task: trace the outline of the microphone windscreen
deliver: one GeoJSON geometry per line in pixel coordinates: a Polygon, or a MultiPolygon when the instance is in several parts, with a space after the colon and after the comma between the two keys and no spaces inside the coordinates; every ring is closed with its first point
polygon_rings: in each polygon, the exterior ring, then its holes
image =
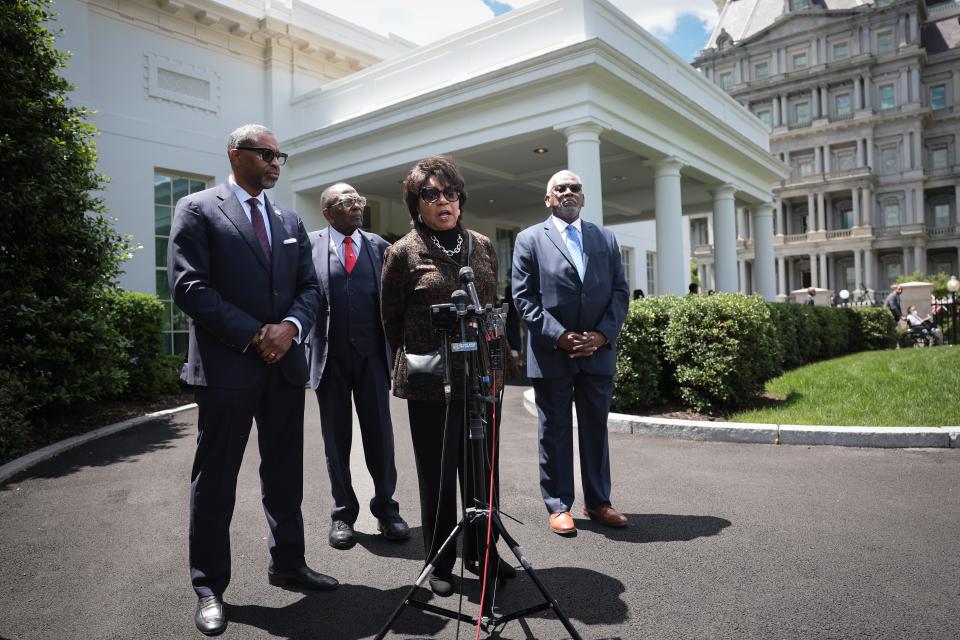
{"type": "Polygon", "coordinates": [[[473,282],[475,277],[474,272],[472,268],[468,266],[465,266],[460,269],[459,273],[459,277],[461,281],[469,282],[473,282]]]}

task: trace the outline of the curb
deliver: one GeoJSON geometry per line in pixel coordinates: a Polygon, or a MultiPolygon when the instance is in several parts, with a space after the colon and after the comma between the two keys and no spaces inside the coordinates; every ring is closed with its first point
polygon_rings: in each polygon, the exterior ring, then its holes
{"type": "Polygon", "coordinates": [[[130,419],[110,425],[105,426],[86,433],[71,437],[30,453],[0,466],[0,485],[10,478],[36,464],[83,444],[133,427],[156,418],[192,409],[198,406],[194,403],[170,409],[163,410],[130,419]]]}
{"type": "MultiPolygon", "coordinates": [[[[880,427],[760,424],[713,421],[709,422],[677,419],[636,416],[610,412],[608,419],[608,431],[640,435],[651,435],[703,441],[793,445],[820,445],[862,447],[908,448],[960,448],[960,426],[938,427],[880,427]]],[[[537,415],[533,389],[529,388],[523,392],[524,408],[533,415],[537,415]]]]}

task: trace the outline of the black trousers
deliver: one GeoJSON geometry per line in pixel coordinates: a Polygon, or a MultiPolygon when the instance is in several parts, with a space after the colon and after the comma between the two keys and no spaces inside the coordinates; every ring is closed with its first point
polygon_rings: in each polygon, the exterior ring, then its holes
{"type": "Polygon", "coordinates": [[[262,491],[262,500],[270,531],[269,544],[272,565],[283,570],[304,566],[304,528],[301,507],[303,492],[303,434],[304,388],[287,383],[278,366],[269,366],[256,386],[243,389],[196,387],[195,396],[199,408],[197,445],[191,476],[189,555],[192,584],[199,598],[211,595],[222,596],[230,581],[231,571],[229,526],[233,515],[238,474],[254,417],[257,422],[257,434],[261,463],[259,469],[262,491]]]}
{"type": "MultiPolygon", "coordinates": [[[[487,504],[489,493],[489,461],[492,447],[497,450],[499,437],[492,439],[493,421],[488,419],[488,428],[481,446],[484,453],[483,478],[479,491],[474,487],[472,462],[464,460],[464,452],[470,456],[470,443],[465,444],[464,399],[453,398],[448,412],[444,401],[407,400],[408,412],[419,485],[422,531],[427,558],[432,557],[454,529],[462,514],[457,508],[457,479],[459,478],[461,504],[470,507],[475,506],[477,500],[482,504],[487,504]]],[[[486,519],[465,528],[463,538],[463,556],[465,560],[483,562],[486,545],[486,519]]],[[[456,557],[455,548],[449,548],[435,563],[435,575],[445,577],[451,575],[456,557]]],[[[498,475],[499,455],[496,455],[494,483],[494,504],[498,505],[498,475]]],[[[491,562],[494,567],[497,559],[494,535],[491,547],[491,562]]],[[[500,423],[500,408],[497,404],[496,419],[500,423]]]]}
{"type": "Polygon", "coordinates": [[[353,488],[350,464],[353,431],[352,414],[354,405],[357,413],[366,465],[374,484],[374,495],[368,505],[375,518],[383,519],[399,513],[399,507],[393,496],[397,481],[394,451],[394,439],[389,407],[389,379],[383,349],[363,358],[351,353],[345,356],[329,355],[316,394],[318,399],[322,433],[333,500],[331,520],[341,520],[353,526],[359,514],[359,501],[353,488]]]}

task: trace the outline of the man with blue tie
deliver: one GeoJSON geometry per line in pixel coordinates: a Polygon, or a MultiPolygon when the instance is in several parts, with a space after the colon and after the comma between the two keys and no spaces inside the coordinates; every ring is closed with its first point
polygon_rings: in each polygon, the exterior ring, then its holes
{"type": "Polygon", "coordinates": [[[245,125],[230,133],[227,150],[232,172],[226,183],[185,197],[178,201],[168,243],[169,282],[175,303],[192,319],[187,360],[181,378],[194,387],[198,411],[198,437],[191,475],[189,557],[192,585],[198,597],[194,623],[205,636],[221,634],[228,624],[222,597],[232,577],[229,529],[235,503],[237,479],[252,422],[256,418],[263,506],[270,530],[268,580],[271,585],[316,590],[336,589],[337,580],[306,567],[302,510],[304,389],[308,373],[301,339],[311,330],[320,296],[307,234],[298,214],[270,202],[263,190],[274,187],[288,155],[280,152],[276,137],[263,125],[245,125]]]}
{"type": "Polygon", "coordinates": [[[544,202],[552,215],[544,222],[524,230],[517,236],[512,269],[513,302],[528,328],[527,374],[533,386],[539,415],[540,489],[548,512],[550,530],[562,536],[576,535],[576,527],[570,512],[574,499],[572,401],[576,403],[584,507],[583,514],[607,526],[624,527],[628,520],[610,504],[611,485],[607,429],[616,363],[616,340],[625,318],[630,295],[614,233],[579,218],[585,200],[582,182],[578,175],[566,170],[556,173],[548,182],[544,202]]]}
{"type": "Polygon", "coordinates": [[[385,539],[402,542],[410,537],[408,525],[399,514],[399,506],[393,498],[397,480],[394,453],[393,431],[389,407],[391,359],[380,317],[380,277],[384,252],[390,244],[378,235],[362,230],[365,201],[351,185],[340,183],[328,187],[321,195],[322,213],[330,224],[327,228],[311,233],[312,257],[324,297],[319,309],[314,331],[309,337],[307,346],[310,369],[310,387],[316,390],[320,413],[322,433],[333,501],[328,542],[335,549],[350,549],[356,541],[353,527],[359,514],[359,503],[351,481],[350,456],[353,433],[351,395],[356,409],[366,464],[375,486],[370,508],[385,539]]]}

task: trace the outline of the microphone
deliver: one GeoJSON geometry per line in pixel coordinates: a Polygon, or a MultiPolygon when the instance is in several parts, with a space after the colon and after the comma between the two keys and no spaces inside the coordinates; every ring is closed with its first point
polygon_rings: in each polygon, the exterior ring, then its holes
{"type": "Polygon", "coordinates": [[[469,300],[467,293],[461,289],[456,289],[451,295],[451,301],[455,306],[459,314],[465,313],[467,304],[469,300]]]}
{"type": "Polygon", "coordinates": [[[473,269],[468,266],[463,266],[459,272],[459,277],[462,285],[466,288],[476,312],[479,314],[482,310],[474,283],[475,275],[473,269]]]}

